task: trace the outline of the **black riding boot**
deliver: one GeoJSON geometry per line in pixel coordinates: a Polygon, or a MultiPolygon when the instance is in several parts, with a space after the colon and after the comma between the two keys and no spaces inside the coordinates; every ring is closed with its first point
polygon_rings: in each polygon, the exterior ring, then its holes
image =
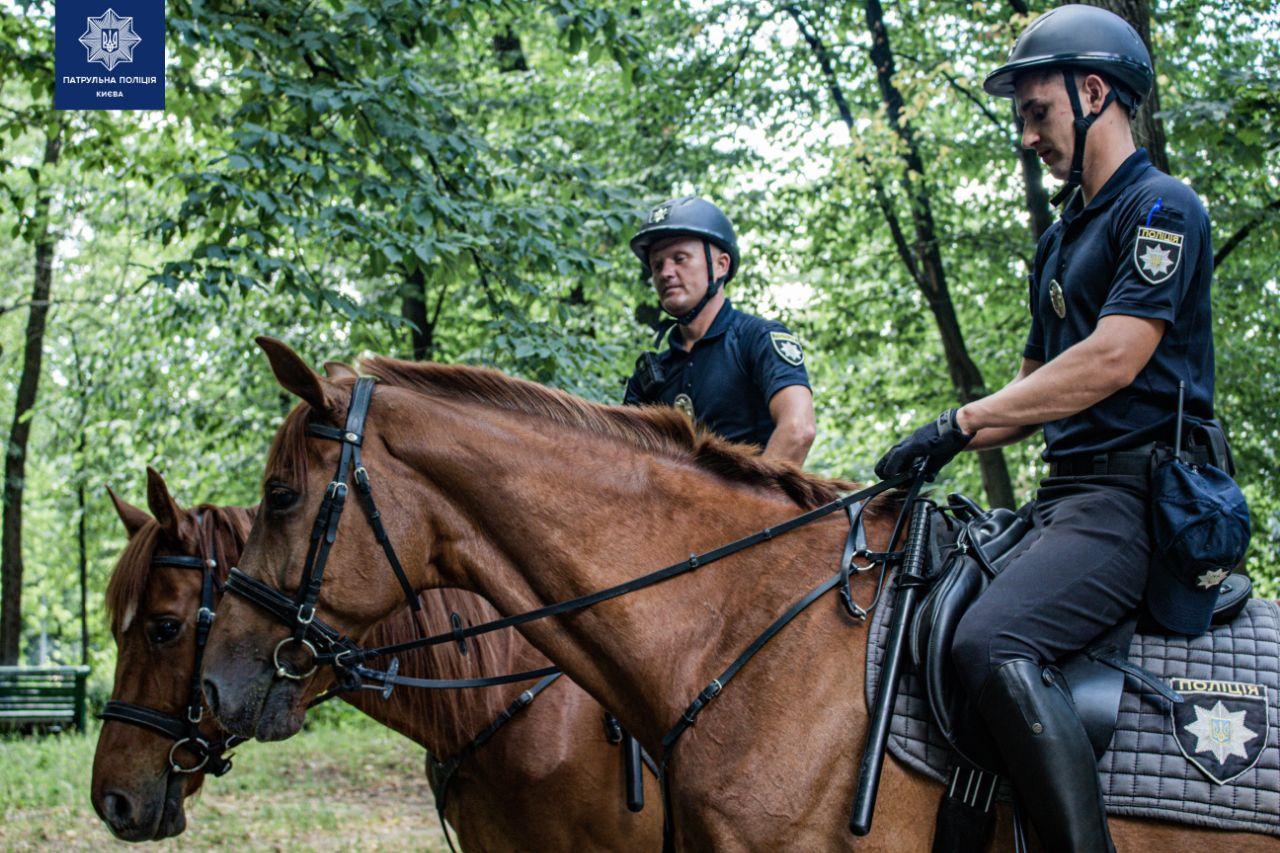
{"type": "Polygon", "coordinates": [[[1009,775],[1045,850],[1078,853],[1114,851],[1107,825],[1094,753],[1083,725],[1059,677],[1030,660],[1016,660],[1004,664],[990,676],[976,705],[995,738],[1009,775]]]}

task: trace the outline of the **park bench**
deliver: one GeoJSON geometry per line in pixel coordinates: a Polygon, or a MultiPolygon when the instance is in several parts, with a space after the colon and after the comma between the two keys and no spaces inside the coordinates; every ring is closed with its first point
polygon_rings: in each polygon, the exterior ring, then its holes
{"type": "Polygon", "coordinates": [[[83,730],[85,713],[85,685],[89,666],[48,666],[44,667],[0,666],[0,730],[29,730],[38,728],[56,732],[71,727],[83,730]]]}

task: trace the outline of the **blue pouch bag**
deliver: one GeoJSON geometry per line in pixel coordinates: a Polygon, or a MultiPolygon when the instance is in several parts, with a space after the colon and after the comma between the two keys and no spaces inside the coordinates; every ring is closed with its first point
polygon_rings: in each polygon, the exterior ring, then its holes
{"type": "Polygon", "coordinates": [[[1230,474],[1211,464],[1197,465],[1189,463],[1172,450],[1159,453],[1151,483],[1151,530],[1154,560],[1147,587],[1147,607],[1154,619],[1170,631],[1191,636],[1202,634],[1208,629],[1221,584],[1243,559],[1251,537],[1251,520],[1246,498],[1230,474]]]}

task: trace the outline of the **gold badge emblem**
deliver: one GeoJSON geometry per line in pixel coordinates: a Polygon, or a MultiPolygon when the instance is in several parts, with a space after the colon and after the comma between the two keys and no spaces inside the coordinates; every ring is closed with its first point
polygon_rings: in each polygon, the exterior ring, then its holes
{"type": "Polygon", "coordinates": [[[673,403],[674,407],[686,415],[691,421],[695,418],[693,402],[690,396],[681,392],[676,397],[673,403]]]}
{"type": "Polygon", "coordinates": [[[1052,307],[1059,318],[1065,318],[1066,312],[1064,293],[1060,283],[1055,279],[1051,280],[1049,290],[1052,307]]]}

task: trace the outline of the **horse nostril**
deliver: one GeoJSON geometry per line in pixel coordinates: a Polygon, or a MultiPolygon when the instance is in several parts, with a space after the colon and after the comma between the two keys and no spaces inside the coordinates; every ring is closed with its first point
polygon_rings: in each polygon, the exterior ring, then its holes
{"type": "Polygon", "coordinates": [[[219,708],[218,703],[218,695],[217,688],[210,679],[206,678],[202,680],[202,687],[206,703],[210,711],[217,717],[219,708]]]}
{"type": "Polygon", "coordinates": [[[103,801],[105,816],[112,825],[121,828],[126,828],[132,825],[134,812],[130,798],[124,793],[115,790],[107,792],[104,796],[103,801]]]}

